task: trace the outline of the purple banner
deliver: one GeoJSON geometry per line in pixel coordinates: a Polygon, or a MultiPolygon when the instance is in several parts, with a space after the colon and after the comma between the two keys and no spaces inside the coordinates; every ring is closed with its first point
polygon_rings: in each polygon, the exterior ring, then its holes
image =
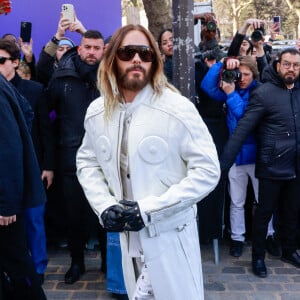
{"type": "MultiPolygon", "coordinates": [[[[86,29],[92,29],[99,30],[105,38],[114,33],[115,30],[121,26],[122,13],[121,8],[121,0],[14,0],[12,3],[12,11],[7,15],[0,15],[0,36],[1,36],[7,33],[11,33],[18,37],[20,36],[20,25],[21,21],[27,21],[32,22],[32,28],[33,50],[37,58],[42,48],[51,38],[56,32],[60,14],[62,3],[69,3],[73,4],[76,12],[77,18],[82,22],[86,29]]],[[[67,31],[66,36],[72,39],[76,44],[80,44],[80,34],[67,31]]]]}

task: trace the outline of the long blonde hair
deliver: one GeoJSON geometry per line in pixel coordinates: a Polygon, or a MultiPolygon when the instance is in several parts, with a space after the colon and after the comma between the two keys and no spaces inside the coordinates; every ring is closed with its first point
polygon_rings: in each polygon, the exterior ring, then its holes
{"type": "Polygon", "coordinates": [[[151,70],[152,74],[150,82],[154,90],[157,94],[161,94],[164,87],[168,87],[175,91],[177,91],[173,86],[168,83],[163,71],[163,61],[162,61],[159,49],[155,40],[151,33],[142,26],[138,25],[129,24],[117,30],[112,37],[99,69],[97,78],[98,80],[98,87],[105,100],[105,113],[106,117],[109,117],[119,102],[122,102],[122,96],[116,75],[117,74],[116,53],[127,33],[134,30],[142,32],[147,38],[151,47],[154,52],[154,59],[151,70]]]}

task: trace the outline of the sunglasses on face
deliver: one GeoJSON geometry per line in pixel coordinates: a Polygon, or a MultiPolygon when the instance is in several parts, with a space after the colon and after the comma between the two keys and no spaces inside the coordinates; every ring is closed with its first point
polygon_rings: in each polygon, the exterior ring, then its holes
{"type": "Polygon", "coordinates": [[[129,45],[127,46],[121,47],[117,50],[117,54],[118,58],[122,61],[129,61],[134,58],[134,57],[137,52],[140,58],[143,62],[152,62],[154,59],[154,53],[152,49],[150,47],[141,45],[129,45]]]}
{"type": "Polygon", "coordinates": [[[12,60],[12,58],[10,57],[6,57],[0,56],[0,64],[4,64],[6,61],[7,60],[12,60]]]}

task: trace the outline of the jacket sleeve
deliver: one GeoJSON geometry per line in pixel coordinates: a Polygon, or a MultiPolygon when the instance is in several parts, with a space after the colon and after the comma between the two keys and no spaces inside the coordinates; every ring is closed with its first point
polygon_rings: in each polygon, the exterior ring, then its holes
{"type": "Polygon", "coordinates": [[[23,198],[23,190],[24,186],[23,175],[24,170],[23,167],[22,142],[19,127],[13,111],[10,106],[7,96],[2,90],[2,86],[1,85],[0,94],[0,115],[1,119],[0,128],[1,145],[0,166],[0,215],[5,216],[10,216],[16,214],[22,204],[23,198]]]}
{"type": "Polygon", "coordinates": [[[49,54],[43,49],[40,54],[39,58],[37,62],[36,69],[36,80],[43,84],[46,87],[54,71],[54,67],[55,57],[49,54]]]}
{"type": "Polygon", "coordinates": [[[232,41],[229,47],[228,52],[228,56],[238,56],[239,54],[241,45],[245,36],[246,35],[241,34],[238,32],[237,32],[232,40],[232,41]]]}
{"type": "Polygon", "coordinates": [[[252,133],[259,123],[261,118],[263,117],[264,111],[264,107],[257,94],[253,93],[245,112],[244,116],[240,119],[235,130],[229,138],[225,146],[222,154],[220,158],[220,165],[222,171],[228,171],[234,162],[239,151],[248,136],[252,133]]]}
{"type": "Polygon", "coordinates": [[[240,96],[237,91],[233,91],[235,92],[229,94],[227,97],[226,103],[228,108],[228,110],[230,110],[234,117],[237,121],[242,117],[244,113],[246,108],[246,104],[242,98],[240,96]]]}
{"type": "Polygon", "coordinates": [[[107,181],[99,163],[97,160],[95,152],[93,143],[94,139],[90,134],[90,130],[86,130],[82,143],[78,151],[76,156],[77,174],[78,179],[91,206],[94,211],[99,218],[100,224],[103,225],[101,217],[102,212],[110,206],[118,204],[118,202],[114,196],[111,192],[108,186],[107,181]]]}
{"type": "Polygon", "coordinates": [[[201,83],[201,89],[211,98],[217,101],[225,101],[227,97],[225,93],[219,88],[219,82],[220,72],[223,66],[223,62],[218,62],[211,67],[204,77],[201,83]]]}

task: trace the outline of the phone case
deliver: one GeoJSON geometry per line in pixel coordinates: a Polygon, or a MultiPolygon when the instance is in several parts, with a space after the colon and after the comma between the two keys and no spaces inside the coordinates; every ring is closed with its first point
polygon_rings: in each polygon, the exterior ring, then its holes
{"type": "Polygon", "coordinates": [[[31,22],[23,21],[21,22],[20,37],[22,38],[23,42],[30,42],[31,36],[32,23],[31,22]]]}
{"type": "Polygon", "coordinates": [[[72,21],[73,22],[75,20],[74,7],[72,4],[62,4],[62,11],[64,18],[66,18],[72,21]]]}
{"type": "Polygon", "coordinates": [[[276,22],[278,24],[278,28],[277,28],[276,32],[280,32],[280,16],[275,16],[273,17],[273,21],[274,25],[276,22]]]}

